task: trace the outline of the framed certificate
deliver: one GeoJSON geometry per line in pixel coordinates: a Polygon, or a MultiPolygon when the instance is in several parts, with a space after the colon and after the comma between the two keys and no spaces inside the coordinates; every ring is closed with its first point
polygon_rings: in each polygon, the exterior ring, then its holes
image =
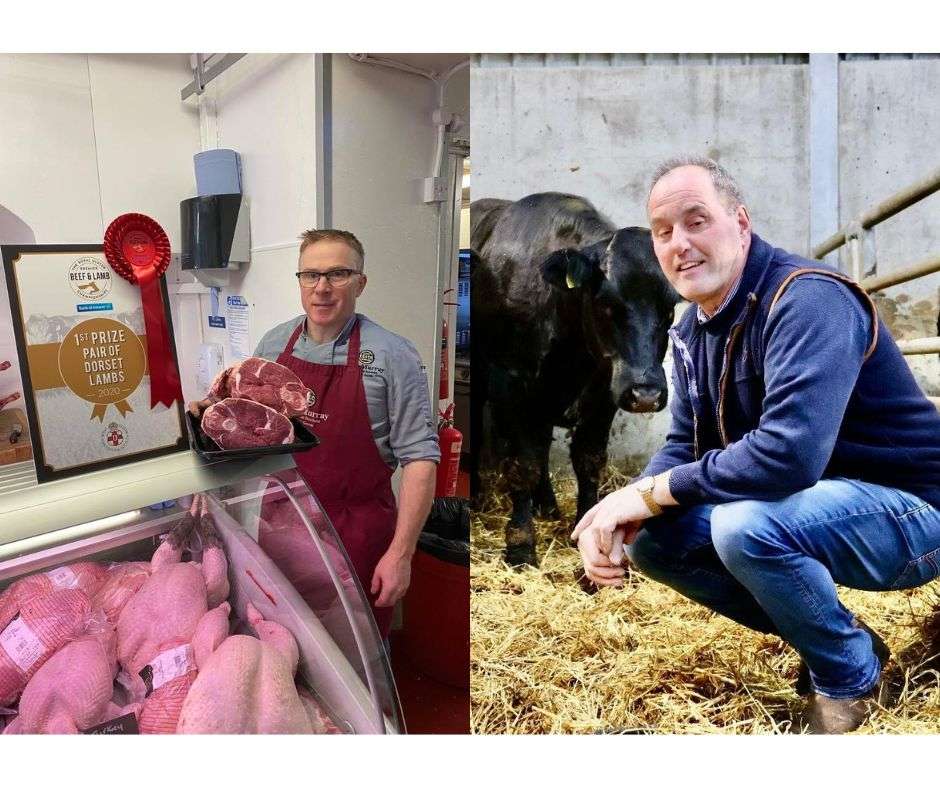
{"type": "MultiPolygon", "coordinates": [[[[188,448],[181,401],[151,408],[146,339],[140,289],[121,278],[110,268],[101,245],[2,246],[3,265],[7,284],[16,346],[23,379],[25,400],[36,463],[37,478],[40,483],[93,470],[132,462],[188,448]]],[[[164,306],[169,343],[176,364],[170,315],[164,306]]],[[[159,280],[164,305],[168,303],[164,280],[159,280]]]]}

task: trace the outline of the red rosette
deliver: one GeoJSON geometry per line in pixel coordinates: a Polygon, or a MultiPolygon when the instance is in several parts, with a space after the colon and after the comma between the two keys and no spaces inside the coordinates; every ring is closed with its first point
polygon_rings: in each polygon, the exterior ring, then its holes
{"type": "Polygon", "coordinates": [[[104,237],[105,254],[109,263],[118,274],[133,284],[139,284],[135,272],[153,268],[158,276],[162,275],[169,265],[171,252],[169,239],[163,229],[156,221],[145,215],[137,213],[129,213],[117,217],[109,226],[104,237]]]}
{"type": "Polygon", "coordinates": [[[141,296],[147,340],[147,356],[151,390],[151,409],[161,402],[169,407],[177,399],[182,400],[181,386],[170,343],[170,338],[165,319],[165,309],[158,281],[169,265],[171,253],[169,239],[160,225],[148,216],[136,212],[118,216],[108,227],[104,237],[104,250],[107,261],[118,275],[141,288],[141,296]]]}

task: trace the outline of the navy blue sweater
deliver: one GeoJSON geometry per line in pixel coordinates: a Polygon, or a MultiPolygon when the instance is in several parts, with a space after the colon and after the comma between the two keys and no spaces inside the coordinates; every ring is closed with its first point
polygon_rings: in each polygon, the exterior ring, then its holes
{"type": "Polygon", "coordinates": [[[822,478],[844,477],[907,490],[940,509],[940,413],[925,397],[891,335],[876,314],[870,298],[830,267],[772,247],[754,234],[738,292],[720,312],[700,325],[694,307],[687,309],[672,333],[674,359],[672,421],[665,446],[653,456],[643,475],[672,470],[669,489],[680,504],[719,503],[745,499],[775,500],[809,487],[822,478]],[[808,267],[830,273],[792,274],[808,267]]]}

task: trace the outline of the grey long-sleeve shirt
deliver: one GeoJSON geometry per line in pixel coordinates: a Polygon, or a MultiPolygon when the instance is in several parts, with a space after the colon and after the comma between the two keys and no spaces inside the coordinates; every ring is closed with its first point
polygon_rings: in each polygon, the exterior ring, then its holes
{"type": "MultiPolygon", "coordinates": [[[[392,468],[417,460],[439,461],[440,454],[435,421],[432,414],[426,376],[416,349],[408,340],[383,328],[360,313],[350,319],[335,340],[317,345],[303,330],[294,346],[293,357],[312,363],[341,365],[347,362],[348,340],[357,316],[360,321],[360,363],[372,432],[381,457],[392,468]]],[[[302,315],[276,326],[264,335],[255,350],[255,356],[275,361],[286,346],[292,332],[306,318],[302,315]]]]}

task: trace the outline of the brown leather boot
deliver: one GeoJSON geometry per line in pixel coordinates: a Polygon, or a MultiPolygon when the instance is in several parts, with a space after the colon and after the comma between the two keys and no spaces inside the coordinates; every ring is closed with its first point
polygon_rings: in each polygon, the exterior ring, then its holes
{"type": "MultiPolygon", "coordinates": [[[[882,685],[880,679],[874,688],[862,698],[834,699],[815,693],[810,695],[807,706],[806,722],[808,732],[812,734],[843,734],[854,730],[861,726],[868,718],[874,705],[881,702],[882,685]]],[[[872,640],[873,650],[882,668],[890,657],[890,650],[879,635],[857,618],[852,622],[858,627],[868,632],[872,640]]],[[[808,689],[811,685],[808,668],[801,661],[801,669],[797,684],[798,692],[802,678],[808,689]]]]}
{"type": "Polygon", "coordinates": [[[855,730],[866,721],[871,711],[871,707],[875,700],[874,695],[878,686],[871,693],[862,698],[846,699],[834,699],[815,693],[810,696],[807,709],[807,732],[811,734],[842,734],[855,730]]]}

